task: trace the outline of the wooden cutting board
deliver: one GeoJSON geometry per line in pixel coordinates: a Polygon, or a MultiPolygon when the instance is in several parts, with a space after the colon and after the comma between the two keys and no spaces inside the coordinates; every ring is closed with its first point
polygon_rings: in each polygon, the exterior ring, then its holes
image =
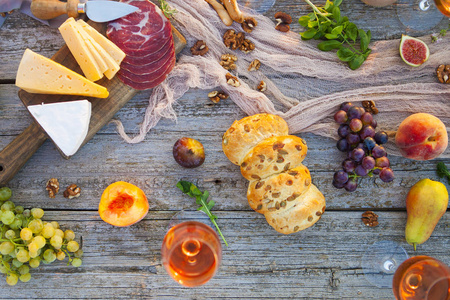
{"type": "MultiPolygon", "coordinates": [[[[138,91],[122,83],[116,76],[111,80],[105,78],[95,82],[107,88],[109,92],[108,98],[104,99],[80,96],[32,94],[20,89],[18,94],[20,98],[25,106],[76,100],[87,99],[91,102],[92,106],[91,118],[88,132],[83,144],[87,143],[97,132],[109,122],[112,118],[138,91]]],[[[44,142],[48,137],[43,129],[35,122],[34,122],[0,152],[0,186],[6,185],[31,157],[44,142]]],[[[78,73],[83,75],[82,71],[66,45],[64,45],[51,59],[78,73]]],[[[172,26],[176,55],[186,46],[186,39],[172,26]]],[[[106,24],[89,21],[89,24],[104,34],[106,30],[106,24]]],[[[66,156],[60,151],[61,155],[66,158],[66,156]]]]}

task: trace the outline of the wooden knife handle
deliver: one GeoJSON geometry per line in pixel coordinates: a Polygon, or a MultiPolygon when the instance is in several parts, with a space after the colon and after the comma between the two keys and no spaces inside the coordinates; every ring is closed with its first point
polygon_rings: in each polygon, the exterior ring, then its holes
{"type": "Polygon", "coordinates": [[[69,17],[73,17],[75,18],[79,16],[77,7],[79,3],[79,0],[69,0],[66,2],[62,2],[58,0],[33,0],[31,4],[30,9],[34,16],[40,19],[46,20],[54,18],[67,13],[69,17]]]}
{"type": "Polygon", "coordinates": [[[6,185],[45,141],[47,139],[47,135],[42,131],[39,125],[34,122],[27,128],[0,152],[0,186],[6,185]]]}

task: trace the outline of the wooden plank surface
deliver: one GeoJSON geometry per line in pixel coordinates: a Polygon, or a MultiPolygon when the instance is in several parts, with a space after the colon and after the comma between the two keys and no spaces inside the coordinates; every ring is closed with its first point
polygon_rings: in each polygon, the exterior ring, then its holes
{"type": "MultiPolygon", "coordinates": [[[[178,117],[177,122],[162,119],[141,144],[129,145],[122,141],[112,125],[105,125],[72,159],[64,160],[50,141],[46,141],[10,183],[15,203],[28,207],[43,207],[46,211],[45,220],[60,222],[62,227],[72,229],[83,238],[84,263],[77,269],[58,262],[32,270],[33,280],[10,288],[0,275],[0,299],[257,299],[394,299],[389,288],[377,288],[369,284],[363,275],[360,263],[366,247],[379,240],[393,240],[405,247],[410,255],[430,255],[450,264],[450,212],[446,213],[429,240],[415,251],[403,239],[406,218],[405,197],[410,187],[421,178],[438,179],[435,173],[436,161],[443,161],[450,167],[450,159],[419,162],[397,157],[390,157],[397,179],[388,185],[377,179],[364,179],[356,192],[350,193],[332,188],[331,181],[333,172],[338,169],[344,155],[335,150],[335,141],[309,134],[299,134],[307,141],[309,149],[305,162],[311,172],[313,181],[326,196],[327,209],[321,220],[310,229],[286,236],[275,232],[266,222],[263,216],[249,209],[246,198],[247,181],[240,175],[239,168],[230,163],[221,151],[221,136],[234,120],[246,116],[230,99],[214,104],[206,97],[208,91],[191,89],[174,107],[178,117]],[[224,248],[222,264],[217,275],[204,286],[192,289],[185,288],[172,281],[161,266],[160,247],[170,219],[179,210],[196,210],[192,199],[185,196],[174,186],[179,179],[191,179],[202,189],[207,189],[216,203],[215,209],[220,226],[230,245],[224,248]],[[125,228],[115,228],[103,222],[96,212],[100,197],[106,185],[118,180],[125,180],[140,186],[149,198],[150,212],[141,223],[125,228]],[[177,139],[184,136],[196,138],[205,145],[206,161],[199,169],[182,169],[172,158],[172,146],[177,139]],[[53,176],[59,179],[62,190],[73,182],[82,188],[81,197],[68,200],[61,193],[51,200],[45,190],[46,181],[53,176]],[[361,213],[369,208],[379,215],[380,226],[369,229],[361,223],[361,213]]],[[[0,30],[0,149],[4,147],[30,124],[31,118],[17,96],[18,89],[13,83],[20,58],[27,47],[50,58],[64,43],[56,29],[51,29],[24,15],[14,12],[0,30]]],[[[418,36],[448,27],[445,17],[437,27],[427,32],[411,32],[401,25],[396,16],[396,5],[383,8],[371,8],[356,0],[345,0],[341,10],[364,29],[371,29],[374,39],[397,38],[405,32],[418,36]]],[[[114,117],[123,122],[128,134],[138,134],[151,91],[142,91],[131,99],[114,117]]],[[[294,18],[292,30],[301,30],[295,20],[307,11],[307,5],[300,1],[279,0],[265,15],[271,16],[277,11],[288,11],[294,18]]]]}

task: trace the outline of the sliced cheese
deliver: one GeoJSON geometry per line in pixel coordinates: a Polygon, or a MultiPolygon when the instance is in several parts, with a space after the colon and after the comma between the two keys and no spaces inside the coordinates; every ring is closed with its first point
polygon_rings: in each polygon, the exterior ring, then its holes
{"type": "Polygon", "coordinates": [[[79,101],[63,102],[28,106],[28,109],[35,119],[58,147],[66,156],[70,156],[76,153],[85,139],[88,132],[91,114],[91,103],[86,100],[77,100],[79,101]]]}
{"type": "Polygon", "coordinates": [[[19,66],[16,77],[16,85],[29,93],[50,94],[55,94],[78,95],[101,98],[107,98],[109,93],[106,88],[88,80],[79,74],[51,60],[28,49],[26,49],[19,66]]]}
{"type": "Polygon", "coordinates": [[[126,55],[119,47],[84,21],[80,19],[77,21],[82,27],[96,42],[103,47],[106,51],[116,62],[119,66],[126,55]]]}
{"type": "Polygon", "coordinates": [[[67,21],[60,26],[59,30],[61,34],[72,54],[81,68],[87,79],[94,81],[100,80],[103,76],[103,71],[101,70],[89,48],[85,43],[83,39],[79,33],[75,24],[75,20],[73,18],[67,21]]]}
{"type": "Polygon", "coordinates": [[[106,68],[103,72],[106,76],[108,79],[112,79],[121,67],[119,65],[111,56],[97,41],[82,28],[81,23],[76,23],[78,27],[79,31],[79,32],[87,45],[92,45],[95,50],[96,53],[100,56],[101,60],[105,63],[106,67],[106,68]]]}

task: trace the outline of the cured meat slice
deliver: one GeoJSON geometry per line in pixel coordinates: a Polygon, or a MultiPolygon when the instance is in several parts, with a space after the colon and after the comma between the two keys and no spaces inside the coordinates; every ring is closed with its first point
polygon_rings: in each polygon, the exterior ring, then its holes
{"type": "Polygon", "coordinates": [[[149,81],[140,82],[136,82],[136,81],[126,77],[120,73],[117,74],[120,80],[131,87],[135,89],[140,90],[150,89],[158,85],[164,81],[169,73],[173,68],[175,64],[175,60],[172,60],[165,70],[160,72],[160,76],[156,77],[154,77],[149,81]]]}
{"type": "Polygon", "coordinates": [[[108,24],[107,33],[108,38],[124,51],[128,55],[137,55],[141,51],[146,51],[149,55],[153,51],[159,50],[164,44],[167,38],[171,38],[171,26],[168,20],[157,6],[148,0],[141,1],[135,0],[122,0],[121,2],[136,6],[139,10],[122,18],[120,18],[108,24]]]}
{"type": "Polygon", "coordinates": [[[168,20],[157,6],[148,0],[121,0],[121,2],[133,5],[139,7],[139,10],[122,18],[116,20],[108,24],[107,35],[113,42],[127,54],[121,65],[121,68],[117,74],[118,78],[124,83],[135,89],[143,90],[152,88],[164,81],[168,74],[173,68],[175,64],[175,49],[170,22],[168,20]]]}
{"type": "Polygon", "coordinates": [[[128,55],[123,59],[122,64],[127,63],[125,64],[134,65],[140,65],[149,63],[158,59],[170,52],[171,48],[173,48],[173,40],[169,39],[165,45],[159,50],[155,52],[148,55],[137,55],[139,56],[128,55]]]}
{"type": "Polygon", "coordinates": [[[124,74],[130,73],[133,74],[137,74],[140,76],[145,76],[145,75],[153,73],[158,70],[173,59],[175,59],[175,50],[176,49],[172,48],[171,52],[167,54],[160,59],[149,63],[144,65],[135,65],[129,64],[122,62],[120,71],[124,72],[124,74]]]}

